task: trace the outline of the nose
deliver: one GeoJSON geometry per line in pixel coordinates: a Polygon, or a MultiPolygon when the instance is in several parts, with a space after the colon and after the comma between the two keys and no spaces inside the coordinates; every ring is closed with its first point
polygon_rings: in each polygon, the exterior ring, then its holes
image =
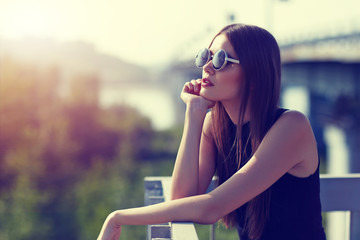
{"type": "Polygon", "coordinates": [[[209,75],[213,75],[215,72],[215,71],[212,65],[212,61],[210,60],[204,65],[203,70],[203,71],[209,74],[209,75]]]}

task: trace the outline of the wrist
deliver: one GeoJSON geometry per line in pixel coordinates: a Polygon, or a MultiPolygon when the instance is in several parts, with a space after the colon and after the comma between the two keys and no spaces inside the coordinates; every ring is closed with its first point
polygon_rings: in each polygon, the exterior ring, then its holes
{"type": "Polygon", "coordinates": [[[125,225],[124,224],[122,221],[122,215],[120,211],[116,211],[109,214],[108,218],[108,222],[114,226],[116,227],[120,227],[121,225],[125,225]]]}
{"type": "Polygon", "coordinates": [[[203,104],[200,102],[194,101],[186,105],[186,113],[188,117],[194,117],[202,119],[204,119],[208,110],[208,108],[203,104]]]}
{"type": "Polygon", "coordinates": [[[185,123],[192,124],[190,125],[194,126],[198,125],[200,127],[202,127],[205,117],[207,112],[202,110],[203,109],[199,109],[191,107],[189,108],[187,108],[185,114],[185,123]]]}

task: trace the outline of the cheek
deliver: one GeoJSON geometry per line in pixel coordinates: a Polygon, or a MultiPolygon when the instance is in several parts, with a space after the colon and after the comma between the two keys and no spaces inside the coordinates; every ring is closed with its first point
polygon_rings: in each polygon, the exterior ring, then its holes
{"type": "Polygon", "coordinates": [[[244,86],[244,80],[242,76],[240,75],[233,76],[234,77],[228,79],[227,90],[231,96],[232,95],[234,97],[240,97],[242,94],[244,86]]]}
{"type": "Polygon", "coordinates": [[[241,89],[243,84],[243,79],[241,75],[239,74],[229,74],[228,76],[224,78],[224,85],[226,85],[228,89],[232,92],[239,92],[239,89],[241,89]]]}
{"type": "Polygon", "coordinates": [[[236,82],[237,83],[234,83],[228,86],[227,90],[226,88],[227,94],[228,95],[230,96],[228,97],[232,97],[236,98],[240,96],[241,94],[240,84],[236,82]]]}

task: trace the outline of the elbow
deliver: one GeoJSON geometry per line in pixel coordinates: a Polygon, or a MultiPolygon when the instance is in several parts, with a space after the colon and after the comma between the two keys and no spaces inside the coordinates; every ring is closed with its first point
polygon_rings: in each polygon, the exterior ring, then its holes
{"type": "Polygon", "coordinates": [[[198,194],[195,194],[188,193],[178,192],[171,192],[170,196],[170,200],[174,200],[184,198],[194,196],[198,194]]]}
{"type": "Polygon", "coordinates": [[[170,200],[174,200],[183,198],[184,196],[181,195],[175,192],[171,192],[170,196],[170,200]]]}
{"type": "Polygon", "coordinates": [[[176,190],[173,188],[170,194],[170,200],[174,200],[179,199],[186,197],[184,194],[177,190],[176,190]]]}
{"type": "Polygon", "coordinates": [[[173,176],[172,179],[170,195],[170,200],[174,200],[193,196],[199,195],[199,189],[198,182],[195,182],[188,179],[180,179],[178,178],[173,176]]]}
{"type": "Polygon", "coordinates": [[[170,195],[170,200],[174,200],[193,196],[198,195],[198,191],[197,191],[194,189],[187,189],[179,187],[172,187],[172,189],[170,195]]]}
{"type": "Polygon", "coordinates": [[[183,193],[181,193],[183,192],[178,190],[180,189],[175,189],[173,186],[172,189],[170,193],[170,200],[174,200],[179,199],[186,197],[187,196],[183,193]]]}

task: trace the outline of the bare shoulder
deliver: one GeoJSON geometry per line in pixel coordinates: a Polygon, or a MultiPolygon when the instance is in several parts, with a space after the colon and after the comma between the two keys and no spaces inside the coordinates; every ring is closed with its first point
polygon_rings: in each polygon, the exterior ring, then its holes
{"type": "Polygon", "coordinates": [[[276,136],[283,141],[288,141],[297,142],[297,146],[302,145],[309,143],[314,144],[315,140],[311,126],[310,122],[306,115],[298,111],[294,110],[286,110],[275,123],[269,132],[272,132],[276,139],[276,136]]]}
{"type": "Polygon", "coordinates": [[[281,115],[280,120],[281,118],[283,123],[284,122],[296,124],[303,124],[308,125],[310,124],[308,119],[306,115],[299,111],[293,110],[287,110],[281,115]]]}
{"type": "Polygon", "coordinates": [[[297,164],[288,172],[296,176],[302,177],[307,176],[315,171],[318,163],[317,148],[316,140],[313,133],[310,122],[306,115],[298,111],[292,110],[288,110],[282,114],[282,115],[274,125],[277,131],[283,136],[285,141],[293,142],[293,151],[297,152],[296,158],[298,159],[297,164]]]}
{"type": "Polygon", "coordinates": [[[286,110],[275,123],[273,127],[277,129],[277,130],[290,131],[287,133],[292,133],[292,134],[296,133],[301,134],[308,133],[312,133],[311,125],[310,124],[309,120],[306,115],[298,111],[294,110],[286,110]]]}

